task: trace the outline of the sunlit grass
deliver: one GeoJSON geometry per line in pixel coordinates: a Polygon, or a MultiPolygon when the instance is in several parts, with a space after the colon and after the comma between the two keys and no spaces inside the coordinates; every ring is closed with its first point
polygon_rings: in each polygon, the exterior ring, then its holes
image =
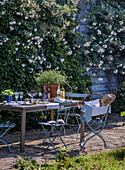
{"type": "Polygon", "coordinates": [[[72,157],[72,158],[69,156],[68,151],[67,149],[62,149],[57,155],[56,159],[51,162],[50,162],[46,160],[44,164],[37,164],[37,161],[33,160],[28,159],[30,158],[26,158],[22,159],[21,157],[18,157],[19,159],[14,166],[15,169],[24,169],[24,170],[28,168],[30,169],[55,170],[95,170],[124,170],[125,168],[125,148],[121,148],[123,149],[116,149],[112,151],[109,151],[107,150],[96,154],[94,153],[89,154],[85,156],[81,155],[76,157],[72,157]]]}

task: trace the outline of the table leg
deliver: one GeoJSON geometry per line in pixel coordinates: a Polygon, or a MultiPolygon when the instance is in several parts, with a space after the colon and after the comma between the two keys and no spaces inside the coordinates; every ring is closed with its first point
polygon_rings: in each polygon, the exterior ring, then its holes
{"type": "MultiPolygon", "coordinates": [[[[50,110],[50,120],[54,120],[54,110],[50,110]]],[[[51,136],[54,132],[54,129],[51,133],[51,136]]],[[[52,128],[54,126],[51,126],[51,130],[52,128]]]]}
{"type": "Polygon", "coordinates": [[[24,152],[25,150],[25,134],[26,120],[26,112],[24,109],[21,113],[21,131],[20,144],[20,152],[24,152]]]}
{"type": "MultiPolygon", "coordinates": [[[[85,131],[85,123],[83,123],[81,122],[80,137],[80,143],[82,139],[83,139],[85,131]]],[[[84,114],[84,112],[81,112],[81,118],[84,114]]]]}

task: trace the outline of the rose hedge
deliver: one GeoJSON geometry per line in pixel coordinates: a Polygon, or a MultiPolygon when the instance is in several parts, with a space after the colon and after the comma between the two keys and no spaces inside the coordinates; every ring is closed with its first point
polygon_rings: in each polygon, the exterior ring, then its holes
{"type": "MultiPolygon", "coordinates": [[[[68,82],[72,87],[74,91],[84,92],[91,84],[90,79],[88,75],[82,76],[83,70],[84,70],[83,63],[83,59],[81,56],[81,51],[82,51],[79,40],[79,37],[84,37],[77,31],[79,26],[79,22],[76,18],[77,10],[74,4],[70,1],[67,2],[63,1],[62,2],[54,0],[19,0],[1,0],[0,3],[0,69],[1,67],[0,76],[0,92],[7,89],[11,89],[14,91],[24,91],[24,98],[27,97],[25,92],[32,90],[36,90],[36,86],[35,77],[38,72],[51,69],[60,70],[62,74],[68,76],[68,82]]],[[[27,127],[30,127],[31,123],[31,117],[34,126],[38,126],[38,119],[39,115],[33,113],[32,116],[28,114],[27,121],[27,127]]],[[[12,116],[14,121],[19,125],[20,121],[19,113],[8,113],[7,119],[11,119],[12,116]]],[[[1,112],[3,120],[5,118],[4,113],[5,112],[1,112]]],[[[6,100],[2,95],[1,101],[6,100]]]]}
{"type": "Polygon", "coordinates": [[[77,30],[79,26],[79,22],[75,20],[75,18],[77,11],[76,7],[70,2],[69,4],[59,4],[54,0],[45,0],[47,1],[40,0],[34,1],[36,0],[23,0],[19,1],[15,0],[7,1],[9,0],[0,1],[0,55],[1,53],[0,62],[1,71],[0,74],[0,91],[10,88],[16,91],[27,91],[35,88],[35,82],[34,77],[37,72],[52,68],[53,69],[62,71],[62,73],[67,75],[70,83],[75,90],[83,91],[90,83],[88,76],[82,77],[81,74],[85,68],[81,67],[83,64],[83,60],[81,57],[81,48],[79,44],[78,37],[83,37],[77,30]]]}
{"type": "MultiPolygon", "coordinates": [[[[112,72],[121,76],[122,81],[125,80],[125,28],[125,3],[124,1],[120,1],[116,2],[116,1],[105,0],[101,0],[96,3],[92,3],[88,12],[88,20],[90,21],[88,27],[90,31],[89,30],[88,36],[85,41],[85,38],[84,41],[84,53],[85,57],[88,62],[88,66],[87,70],[88,70],[92,67],[94,68],[98,68],[99,70],[103,70],[110,74],[112,72]]],[[[111,77],[109,77],[109,78],[111,82],[111,77]]]]}

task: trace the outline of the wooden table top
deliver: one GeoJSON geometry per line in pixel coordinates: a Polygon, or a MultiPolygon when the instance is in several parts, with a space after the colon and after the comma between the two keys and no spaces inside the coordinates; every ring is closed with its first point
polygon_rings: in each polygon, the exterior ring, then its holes
{"type": "MultiPolygon", "coordinates": [[[[40,111],[44,110],[59,109],[56,107],[60,104],[59,103],[51,102],[47,102],[49,103],[35,104],[26,104],[14,106],[10,105],[5,105],[4,103],[0,103],[0,110],[5,110],[14,111],[21,112],[22,110],[26,110],[26,112],[40,111]],[[55,107],[54,109],[54,105],[55,103],[55,107]],[[49,105],[49,109],[48,107],[49,105]]],[[[68,101],[72,101],[72,103],[71,107],[78,107],[79,105],[80,103],[81,105],[81,101],[77,100],[65,100],[68,101]]]]}

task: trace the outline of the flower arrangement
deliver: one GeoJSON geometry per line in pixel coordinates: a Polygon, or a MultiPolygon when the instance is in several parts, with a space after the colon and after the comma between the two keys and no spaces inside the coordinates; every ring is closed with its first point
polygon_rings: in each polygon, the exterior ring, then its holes
{"type": "Polygon", "coordinates": [[[5,96],[10,96],[14,95],[14,93],[11,89],[7,89],[7,90],[2,91],[2,94],[5,96]]]}
{"type": "Polygon", "coordinates": [[[62,83],[66,81],[66,76],[61,75],[60,71],[50,70],[49,71],[45,71],[37,74],[37,77],[35,78],[38,85],[40,85],[40,86],[44,84],[48,85],[53,84],[58,84],[62,83]]]}

